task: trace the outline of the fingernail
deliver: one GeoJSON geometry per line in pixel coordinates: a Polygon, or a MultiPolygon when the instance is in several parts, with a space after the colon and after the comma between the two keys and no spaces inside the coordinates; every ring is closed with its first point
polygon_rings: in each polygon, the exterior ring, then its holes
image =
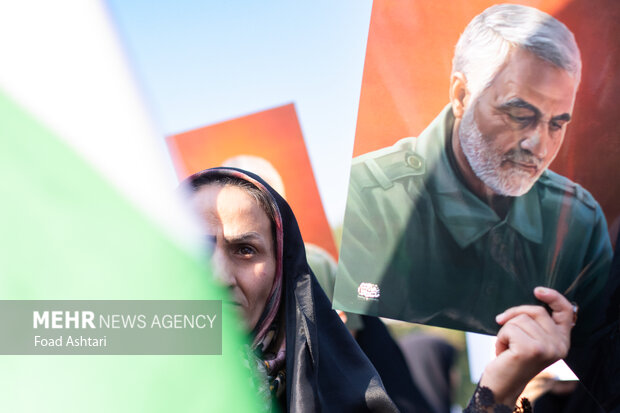
{"type": "Polygon", "coordinates": [[[534,289],[534,292],[536,292],[540,294],[547,294],[549,290],[548,288],[543,287],[539,286],[534,289]]]}
{"type": "Polygon", "coordinates": [[[498,314],[495,318],[496,322],[499,324],[501,323],[504,317],[504,313],[502,313],[498,314]]]}

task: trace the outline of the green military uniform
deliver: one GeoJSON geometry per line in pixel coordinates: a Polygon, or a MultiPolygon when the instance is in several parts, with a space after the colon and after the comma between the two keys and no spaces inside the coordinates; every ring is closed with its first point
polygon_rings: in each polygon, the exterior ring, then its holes
{"type": "Polygon", "coordinates": [[[347,311],[491,334],[498,332],[495,316],[511,306],[536,302],[532,290],[541,284],[555,289],[580,305],[579,321],[576,330],[587,332],[594,316],[593,305],[600,297],[607,278],[612,253],[605,220],[600,207],[590,194],[580,186],[550,171],[545,171],[529,192],[513,199],[506,217],[502,219],[460,181],[450,163],[446,149],[452,133],[454,118],[449,105],[418,138],[406,138],[390,147],[360,156],[353,161],[340,258],[334,297],[334,307],[347,311]]]}

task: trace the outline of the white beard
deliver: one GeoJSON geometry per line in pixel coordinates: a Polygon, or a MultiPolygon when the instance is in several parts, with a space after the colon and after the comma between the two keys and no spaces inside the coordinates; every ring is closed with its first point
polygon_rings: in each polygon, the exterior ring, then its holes
{"type": "Polygon", "coordinates": [[[465,112],[459,126],[459,138],[462,149],[472,170],[479,179],[496,194],[515,197],[520,196],[528,192],[543,172],[540,160],[518,147],[506,153],[500,152],[493,144],[493,139],[483,136],[475,121],[472,104],[465,112]],[[519,167],[506,167],[503,163],[509,160],[539,165],[537,173],[533,174],[519,167]]]}

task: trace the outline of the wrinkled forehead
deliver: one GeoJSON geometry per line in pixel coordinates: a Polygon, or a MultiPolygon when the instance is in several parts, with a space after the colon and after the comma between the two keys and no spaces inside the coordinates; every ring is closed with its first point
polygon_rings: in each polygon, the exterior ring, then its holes
{"type": "Polygon", "coordinates": [[[214,236],[216,232],[221,232],[227,236],[236,236],[247,232],[270,233],[270,222],[267,215],[260,206],[257,200],[243,188],[232,185],[223,185],[215,183],[202,185],[192,195],[191,204],[200,217],[205,230],[214,236]]]}
{"type": "Polygon", "coordinates": [[[521,99],[537,107],[542,111],[549,114],[572,113],[579,80],[575,75],[546,61],[523,49],[517,49],[511,54],[506,63],[498,72],[489,85],[488,92],[492,93],[499,100],[521,99]]]}

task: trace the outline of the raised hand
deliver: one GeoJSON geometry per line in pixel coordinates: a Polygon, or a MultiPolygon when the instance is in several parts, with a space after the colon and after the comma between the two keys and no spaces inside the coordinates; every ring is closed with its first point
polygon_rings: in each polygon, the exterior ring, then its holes
{"type": "Polygon", "coordinates": [[[496,403],[513,406],[527,383],[544,368],[556,361],[566,356],[570,346],[570,332],[576,318],[576,308],[558,292],[549,288],[537,287],[534,291],[535,296],[551,309],[551,315],[544,306],[532,305],[527,305],[512,307],[496,317],[496,321],[503,326],[498,332],[496,346],[497,357],[486,367],[479,386],[485,386],[493,391],[496,403]]]}

